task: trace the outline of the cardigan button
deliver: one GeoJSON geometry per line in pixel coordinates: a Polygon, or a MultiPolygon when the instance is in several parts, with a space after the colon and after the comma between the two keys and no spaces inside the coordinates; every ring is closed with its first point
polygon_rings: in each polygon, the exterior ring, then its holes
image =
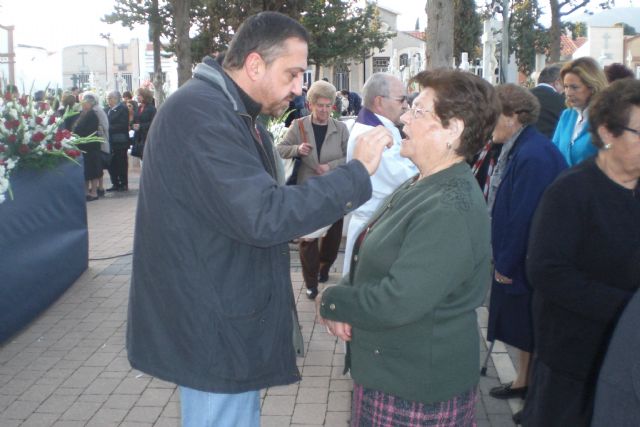
{"type": "Polygon", "coordinates": [[[333,311],[335,311],[336,307],[334,303],[332,303],[329,305],[329,309],[333,311]]]}
{"type": "Polygon", "coordinates": [[[353,261],[356,262],[358,262],[358,255],[354,255],[353,257],[353,261]]]}
{"type": "Polygon", "coordinates": [[[354,204],[350,201],[345,204],[347,205],[345,205],[347,209],[352,209],[353,205],[354,204]]]}
{"type": "Polygon", "coordinates": [[[378,355],[380,354],[380,350],[378,349],[376,349],[373,351],[374,355],[378,355]]]}

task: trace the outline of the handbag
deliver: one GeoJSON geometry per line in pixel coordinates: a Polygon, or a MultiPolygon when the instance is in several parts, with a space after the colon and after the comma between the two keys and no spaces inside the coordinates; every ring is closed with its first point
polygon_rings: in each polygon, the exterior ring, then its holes
{"type": "MultiPolygon", "coordinates": [[[[286,180],[286,185],[297,185],[298,173],[302,160],[300,157],[296,157],[288,160],[291,160],[285,164],[285,169],[288,174],[285,174],[286,180]]],[[[302,137],[303,143],[307,143],[306,134],[302,123],[302,119],[297,119],[297,121],[300,131],[302,137]]]]}
{"type": "Polygon", "coordinates": [[[143,158],[144,144],[143,142],[135,142],[132,146],[130,152],[131,156],[136,157],[141,159],[143,158]]]}

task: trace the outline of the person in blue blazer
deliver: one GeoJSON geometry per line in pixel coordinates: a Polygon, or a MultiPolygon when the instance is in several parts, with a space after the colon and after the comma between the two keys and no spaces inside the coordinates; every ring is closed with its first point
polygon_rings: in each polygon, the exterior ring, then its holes
{"type": "Polygon", "coordinates": [[[589,104],[593,96],[607,86],[607,79],[601,67],[592,57],[582,57],[564,65],[561,71],[561,77],[564,85],[566,101],[568,108],[563,111],[552,139],[553,143],[559,148],[569,166],[573,166],[596,154],[597,149],[591,142],[591,136],[589,132],[588,115],[589,104]]]}
{"type": "Polygon", "coordinates": [[[488,335],[490,341],[499,340],[521,350],[518,376],[513,382],[496,387],[489,391],[491,396],[502,399],[517,397],[524,398],[527,390],[529,361],[533,348],[533,332],[531,308],[531,290],[525,274],[525,263],[531,220],[541,197],[546,188],[567,165],[561,153],[546,136],[540,133],[535,127],[541,107],[536,97],[524,88],[513,84],[504,84],[496,88],[503,109],[493,134],[494,143],[504,144],[492,177],[490,190],[492,242],[494,270],[490,301],[488,335]]]}

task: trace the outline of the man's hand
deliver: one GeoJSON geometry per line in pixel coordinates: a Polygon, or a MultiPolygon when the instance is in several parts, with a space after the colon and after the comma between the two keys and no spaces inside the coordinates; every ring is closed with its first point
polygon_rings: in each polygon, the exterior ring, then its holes
{"type": "Polygon", "coordinates": [[[373,175],[378,168],[384,147],[389,148],[393,145],[393,138],[391,132],[383,126],[379,126],[364,133],[357,138],[353,153],[353,159],[361,161],[369,173],[369,175],[373,175]]]}
{"type": "Polygon", "coordinates": [[[302,143],[297,146],[297,152],[299,156],[308,156],[311,151],[311,145],[307,143],[302,143]]]}

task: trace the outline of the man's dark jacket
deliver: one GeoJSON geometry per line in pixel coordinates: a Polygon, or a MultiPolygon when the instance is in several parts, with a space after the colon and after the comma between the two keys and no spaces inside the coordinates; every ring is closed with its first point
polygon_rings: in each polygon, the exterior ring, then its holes
{"type": "Polygon", "coordinates": [[[538,121],[535,125],[539,131],[550,139],[552,138],[560,116],[562,112],[566,107],[564,95],[557,92],[549,86],[539,85],[532,89],[531,92],[538,100],[541,106],[538,121]]]}
{"type": "Polygon", "coordinates": [[[367,200],[371,195],[370,179],[364,166],[358,161],[352,161],[324,176],[312,178],[297,186],[281,186],[276,183],[272,147],[268,137],[259,142],[255,129],[255,117],[261,107],[239,93],[239,89],[213,60],[209,58],[196,67],[194,77],[165,101],[154,120],[149,133],[137,210],[127,336],[128,357],[132,367],[167,381],[199,390],[222,393],[235,393],[295,382],[299,377],[292,340],[292,314],[294,298],[291,285],[288,241],[332,223],[367,200]]]}
{"type": "Polygon", "coordinates": [[[105,111],[107,114],[109,122],[109,140],[112,149],[122,148],[126,148],[130,145],[128,132],[129,130],[129,125],[128,120],[129,116],[128,109],[124,103],[120,102],[112,108],[107,108],[105,111]]]}

